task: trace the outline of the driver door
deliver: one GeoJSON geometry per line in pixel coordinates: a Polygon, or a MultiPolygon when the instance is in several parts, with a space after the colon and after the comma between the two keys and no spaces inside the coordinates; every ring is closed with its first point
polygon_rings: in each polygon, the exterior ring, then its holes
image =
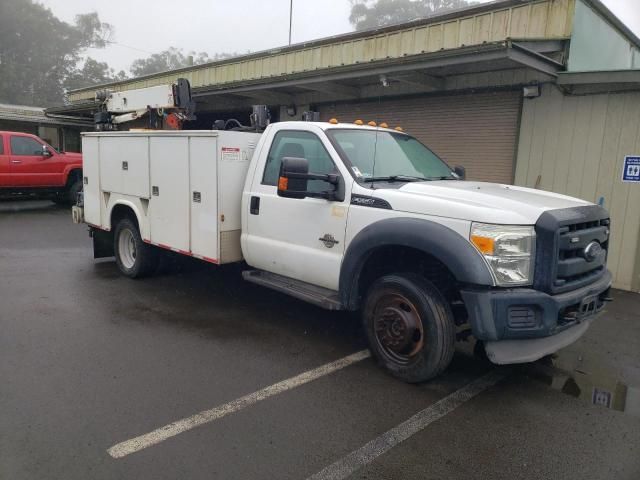
{"type": "Polygon", "coordinates": [[[56,171],[55,167],[50,160],[52,159],[42,154],[43,144],[30,136],[10,135],[10,149],[11,181],[13,186],[26,186],[31,187],[54,186],[57,184],[56,171]]]}
{"type": "MultiPolygon", "coordinates": [[[[350,178],[342,173],[329,152],[334,150],[321,131],[315,133],[310,125],[308,130],[273,129],[268,156],[258,164],[247,205],[249,209],[246,241],[247,261],[257,268],[334,290],[338,289],[339,273],[345,246],[345,234],[350,194],[350,178]],[[280,197],[276,194],[280,166],[284,157],[305,157],[309,163],[309,172],[323,174],[338,173],[346,183],[346,192],[344,201],[329,201],[325,199],[311,198],[297,199],[280,197]]],[[[328,183],[316,180],[308,181],[308,190],[316,192],[326,191],[332,188],[328,183]]]]}
{"type": "Polygon", "coordinates": [[[10,178],[11,171],[11,167],[10,158],[9,154],[8,149],[5,149],[4,142],[4,137],[0,132],[0,187],[6,187],[11,186],[11,176],[10,178]]]}

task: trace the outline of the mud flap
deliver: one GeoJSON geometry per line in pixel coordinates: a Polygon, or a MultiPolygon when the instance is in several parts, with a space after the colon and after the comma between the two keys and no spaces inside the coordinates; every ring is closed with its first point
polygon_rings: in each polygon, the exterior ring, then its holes
{"type": "Polygon", "coordinates": [[[90,233],[93,240],[93,245],[94,259],[113,257],[114,256],[113,233],[93,228],[91,228],[90,233]]]}

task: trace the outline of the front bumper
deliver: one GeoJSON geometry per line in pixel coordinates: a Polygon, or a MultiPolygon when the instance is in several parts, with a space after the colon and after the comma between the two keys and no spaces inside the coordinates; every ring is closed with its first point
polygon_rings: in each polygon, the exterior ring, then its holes
{"type": "Polygon", "coordinates": [[[513,340],[489,341],[485,343],[485,349],[487,356],[492,363],[499,364],[512,364],[533,362],[547,355],[554,353],[563,348],[573,343],[584,334],[590,325],[594,316],[554,335],[541,338],[513,340]]]}
{"type": "Polygon", "coordinates": [[[589,323],[603,308],[611,286],[611,274],[607,271],[596,281],[579,289],[555,295],[550,295],[540,291],[526,288],[503,289],[469,288],[461,292],[467,311],[473,334],[476,338],[485,342],[485,347],[489,356],[493,353],[497,363],[519,363],[533,361],[545,355],[552,353],[574,341],[586,331],[589,323]]]}

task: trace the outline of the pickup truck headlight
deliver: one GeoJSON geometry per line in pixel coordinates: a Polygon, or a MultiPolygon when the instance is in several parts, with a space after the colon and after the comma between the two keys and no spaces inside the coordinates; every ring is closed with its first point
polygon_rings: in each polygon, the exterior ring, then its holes
{"type": "Polygon", "coordinates": [[[490,266],[497,285],[502,286],[508,286],[527,285],[533,282],[535,250],[535,229],[531,226],[519,226],[473,223],[471,229],[470,240],[485,258],[490,266]]]}

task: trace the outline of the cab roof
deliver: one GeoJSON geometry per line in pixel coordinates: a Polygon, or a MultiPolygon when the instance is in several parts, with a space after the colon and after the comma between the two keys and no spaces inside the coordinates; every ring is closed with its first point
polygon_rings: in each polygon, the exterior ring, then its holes
{"type": "MultiPolygon", "coordinates": [[[[369,130],[372,131],[386,131],[392,133],[399,133],[406,134],[406,132],[396,130],[393,128],[383,128],[378,126],[374,127],[366,124],[362,125],[358,125],[354,123],[341,123],[319,122],[302,122],[302,123],[319,127],[323,130],[340,129],[369,130]]],[[[291,124],[292,127],[299,125],[302,121],[286,121],[282,122],[277,122],[278,125],[282,125],[291,124]]]]}

